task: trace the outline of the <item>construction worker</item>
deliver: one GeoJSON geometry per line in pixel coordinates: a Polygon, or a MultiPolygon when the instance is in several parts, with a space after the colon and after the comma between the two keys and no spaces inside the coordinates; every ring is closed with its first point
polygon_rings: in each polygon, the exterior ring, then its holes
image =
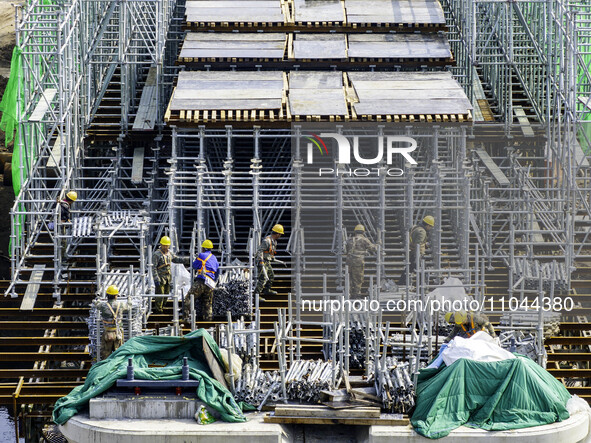
{"type": "Polygon", "coordinates": [[[74,191],[69,191],[64,199],[59,202],[60,210],[60,219],[62,223],[66,222],[70,222],[70,213],[72,204],[77,200],[77,193],[74,191]]]}
{"type": "Polygon", "coordinates": [[[496,335],[494,329],[486,315],[481,313],[461,311],[457,311],[453,312],[449,312],[445,314],[445,321],[451,324],[455,326],[443,342],[447,343],[457,336],[468,338],[472,336],[479,331],[485,331],[494,338],[496,335]]]}
{"type": "Polygon", "coordinates": [[[193,284],[185,297],[184,304],[184,317],[186,321],[190,321],[190,297],[192,293],[195,300],[201,299],[201,314],[205,320],[210,321],[213,319],[212,307],[214,290],[219,276],[219,264],[217,259],[212,252],[213,244],[210,240],[206,239],[201,245],[202,251],[194,261],[192,267],[196,272],[196,276],[193,284]]]}
{"type": "Polygon", "coordinates": [[[106,290],[107,301],[102,301],[98,303],[97,308],[100,313],[103,326],[103,332],[101,336],[100,351],[101,360],[108,358],[111,354],[121,346],[123,342],[123,337],[122,318],[125,307],[124,303],[117,300],[119,291],[117,286],[111,285],[106,290]]]}
{"type": "Polygon", "coordinates": [[[368,252],[377,252],[377,246],[370,241],[365,235],[365,227],[360,224],[355,226],[353,235],[348,240],[346,244],[347,264],[350,277],[350,298],[360,298],[364,277],[365,257],[368,252]]]}
{"type": "MultiPolygon", "coordinates": [[[[416,254],[416,246],[419,245],[419,256],[420,258],[424,257],[429,233],[433,228],[435,224],[435,220],[433,216],[427,215],[422,220],[419,225],[414,225],[410,231],[410,236],[409,246],[410,250],[409,261],[410,259],[409,268],[409,273],[416,271],[416,263],[417,259],[416,254]]],[[[407,285],[407,275],[404,271],[397,282],[398,285],[407,285]]]]}
{"type": "MultiPolygon", "coordinates": [[[[71,207],[73,203],[77,200],[77,193],[74,191],[68,191],[64,199],[59,202],[60,220],[63,224],[71,221],[71,207]]],[[[63,259],[68,259],[67,250],[68,242],[66,236],[66,227],[62,225],[60,232],[62,238],[60,239],[61,249],[61,255],[63,259]]],[[[53,225],[51,222],[48,228],[53,229],[53,225]]]]}
{"type": "MultiPolygon", "coordinates": [[[[178,263],[186,265],[190,264],[190,258],[179,257],[170,252],[171,239],[167,236],[163,236],[160,241],[160,246],[153,256],[153,276],[156,294],[169,294],[170,290],[172,274],[171,273],[171,263],[178,263]]],[[[163,307],[167,299],[166,297],[156,297],[154,305],[154,313],[159,314],[163,313],[163,307]]]]}
{"type": "MultiPolygon", "coordinates": [[[[263,239],[257,251],[256,259],[259,269],[258,279],[255,291],[261,295],[277,295],[276,291],[272,290],[275,275],[270,262],[277,262],[283,264],[285,267],[285,263],[275,258],[277,250],[277,241],[284,233],[284,227],[280,224],[275,224],[272,228],[272,233],[263,239]]],[[[264,297],[259,299],[265,301],[264,297]]]]}

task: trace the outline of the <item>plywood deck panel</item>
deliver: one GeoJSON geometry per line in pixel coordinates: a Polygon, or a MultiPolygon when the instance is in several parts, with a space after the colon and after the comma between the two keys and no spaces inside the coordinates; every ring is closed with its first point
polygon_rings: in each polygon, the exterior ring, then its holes
{"type": "Polygon", "coordinates": [[[284,80],[282,72],[273,71],[261,72],[252,72],[248,71],[234,72],[183,71],[179,74],[177,86],[173,94],[169,107],[170,111],[223,110],[261,110],[280,109],[282,104],[284,80]]]}
{"type": "Polygon", "coordinates": [[[321,59],[347,59],[346,38],[345,34],[295,34],[293,43],[294,57],[299,60],[306,59],[316,60],[321,59]]]}
{"type": "Polygon", "coordinates": [[[284,23],[284,16],[282,10],[280,1],[276,0],[270,1],[265,0],[257,1],[198,1],[190,0],[186,2],[186,11],[185,13],[186,21],[192,23],[215,22],[232,22],[255,23],[284,23]]]}
{"type": "Polygon", "coordinates": [[[342,77],[342,72],[309,72],[300,71],[289,73],[289,103],[291,115],[299,116],[343,116],[348,114],[343,88],[342,77]]]}
{"type": "Polygon", "coordinates": [[[452,56],[448,40],[444,35],[434,34],[350,34],[348,37],[348,54],[350,58],[382,58],[411,59],[421,58],[425,59],[429,58],[450,59],[452,56]]]}
{"type": "Polygon", "coordinates": [[[341,23],[345,20],[345,14],[340,0],[294,0],[294,21],[297,23],[332,22],[341,23]]]}
{"type": "Polygon", "coordinates": [[[346,17],[349,24],[367,24],[378,23],[401,24],[414,24],[445,25],[445,17],[441,6],[438,0],[407,1],[379,0],[345,0],[346,17]]]}
{"type": "Polygon", "coordinates": [[[459,84],[454,80],[449,72],[423,72],[419,73],[403,72],[352,72],[347,75],[360,102],[352,104],[357,115],[467,115],[472,109],[470,102],[459,84]]]}
{"type": "Polygon", "coordinates": [[[257,58],[282,59],[284,54],[287,37],[286,33],[275,33],[271,34],[259,33],[188,33],[185,38],[182,48],[179,55],[180,59],[185,61],[190,60],[208,58],[257,58]]]}

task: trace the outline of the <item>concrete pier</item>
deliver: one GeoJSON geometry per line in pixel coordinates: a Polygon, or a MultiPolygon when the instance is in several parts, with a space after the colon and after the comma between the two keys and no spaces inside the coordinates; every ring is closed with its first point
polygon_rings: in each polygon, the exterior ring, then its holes
{"type": "MultiPolygon", "coordinates": [[[[424,443],[429,440],[419,435],[409,426],[357,426],[347,437],[330,432],[331,426],[318,427],[271,424],[263,422],[264,413],[250,413],[246,423],[227,423],[219,421],[209,425],[198,425],[194,419],[168,419],[152,420],[130,419],[94,419],[82,414],[72,418],[60,428],[70,443],[160,443],[164,441],[168,443],[225,443],[229,441],[233,443],[300,443],[304,441],[380,443],[390,443],[394,441],[404,443],[424,443]],[[324,435],[310,435],[318,432],[324,435]]],[[[579,443],[585,440],[589,432],[589,416],[585,413],[575,413],[567,420],[559,423],[524,429],[494,432],[461,427],[451,432],[449,436],[438,440],[438,443],[476,442],[481,441],[511,443],[579,443]]]]}

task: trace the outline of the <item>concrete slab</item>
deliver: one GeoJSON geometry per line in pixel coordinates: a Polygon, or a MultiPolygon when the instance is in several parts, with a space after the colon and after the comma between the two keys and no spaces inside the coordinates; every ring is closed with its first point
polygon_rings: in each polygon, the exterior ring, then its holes
{"type": "Polygon", "coordinates": [[[226,443],[230,441],[234,443],[286,443],[292,440],[291,435],[283,426],[276,424],[268,424],[263,422],[263,413],[248,414],[248,421],[244,423],[228,423],[219,421],[208,425],[200,425],[193,419],[147,420],[141,420],[123,419],[119,420],[109,419],[105,420],[89,418],[87,414],[74,415],[65,425],[60,426],[61,431],[70,443],[163,443],[226,443]]]}
{"type": "MultiPolygon", "coordinates": [[[[506,431],[487,431],[479,429],[474,429],[463,426],[453,431],[446,437],[437,440],[438,443],[454,443],[464,441],[473,443],[480,440],[498,443],[508,442],[523,443],[577,443],[583,441],[589,433],[589,416],[584,413],[575,413],[569,419],[562,422],[542,426],[506,431]]],[[[423,443],[428,440],[414,431],[410,425],[406,427],[376,426],[370,427],[367,443],[390,443],[394,441],[398,443],[423,443]]]]}
{"type": "Polygon", "coordinates": [[[195,396],[186,396],[184,395],[180,398],[174,395],[166,395],[156,396],[153,395],[149,396],[125,396],[120,398],[106,397],[92,398],[89,403],[89,418],[95,419],[193,419],[198,407],[199,403],[195,396]]]}

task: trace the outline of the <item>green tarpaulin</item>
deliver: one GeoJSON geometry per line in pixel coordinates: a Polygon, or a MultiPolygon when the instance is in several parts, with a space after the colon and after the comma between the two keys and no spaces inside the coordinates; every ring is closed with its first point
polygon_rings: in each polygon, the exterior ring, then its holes
{"type": "Polygon", "coordinates": [[[447,436],[451,431],[463,425],[494,431],[516,429],[542,425],[564,420],[570,417],[565,407],[570,395],[564,386],[544,369],[525,356],[496,362],[479,362],[468,359],[459,359],[447,368],[421,370],[417,388],[417,405],[410,422],[419,434],[429,438],[439,438],[447,436]]]}
{"type": "Polygon", "coordinates": [[[205,359],[203,348],[203,339],[207,341],[215,356],[223,367],[221,356],[217,344],[205,330],[201,329],[182,337],[153,336],[133,337],[107,359],[96,364],[90,370],[84,385],[76,387],[66,396],[61,398],[56,402],[53,412],[54,423],[62,424],[86,407],[90,399],[99,395],[115,384],[117,379],[126,378],[128,358],[133,358],[134,374],[135,379],[155,380],[176,379],[181,378],[181,369],[183,362],[183,357],[187,357],[190,368],[190,378],[201,381],[196,393],[199,399],[220,413],[223,420],[230,422],[242,422],[247,421],[241,409],[227,389],[213,378],[205,359]],[[164,367],[148,367],[153,364],[164,367]]]}

